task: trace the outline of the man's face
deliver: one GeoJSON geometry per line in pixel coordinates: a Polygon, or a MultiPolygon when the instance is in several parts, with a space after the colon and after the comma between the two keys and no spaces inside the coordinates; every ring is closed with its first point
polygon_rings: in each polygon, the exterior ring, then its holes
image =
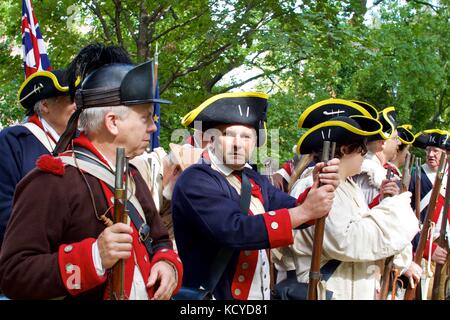
{"type": "Polygon", "coordinates": [[[57,96],[59,97],[48,98],[44,104],[42,114],[45,118],[59,134],[62,134],[66,127],[70,117],[76,109],[75,102],[71,101],[69,96],[57,96]]]}
{"type": "Polygon", "coordinates": [[[157,130],[153,117],[153,104],[143,104],[131,107],[127,115],[121,118],[119,118],[117,122],[118,132],[116,139],[117,145],[125,148],[127,157],[132,158],[142,154],[149,145],[150,134],[157,130]]]}
{"type": "Polygon", "coordinates": [[[214,152],[226,165],[235,170],[241,169],[249,160],[256,145],[256,130],[252,127],[244,125],[221,125],[216,128],[222,133],[215,137],[213,146],[214,148],[214,152]]]}
{"type": "Polygon", "coordinates": [[[394,130],[394,131],[389,139],[385,141],[383,151],[387,161],[392,161],[396,156],[397,155],[398,147],[400,144],[400,139],[399,141],[397,130],[394,130]]]}
{"type": "Polygon", "coordinates": [[[441,156],[444,152],[444,150],[436,147],[427,147],[426,150],[426,161],[430,168],[436,170],[438,169],[441,156]]]}

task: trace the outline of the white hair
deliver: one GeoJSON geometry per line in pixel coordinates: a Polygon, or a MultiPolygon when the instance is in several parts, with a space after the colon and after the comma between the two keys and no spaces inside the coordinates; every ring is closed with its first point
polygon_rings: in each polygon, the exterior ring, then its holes
{"type": "Polygon", "coordinates": [[[80,115],[79,120],[79,125],[80,129],[84,131],[87,134],[94,133],[98,132],[104,122],[104,116],[109,112],[113,112],[120,118],[125,118],[128,114],[131,108],[124,106],[115,106],[111,107],[98,107],[85,109],[80,115]]]}
{"type": "Polygon", "coordinates": [[[41,100],[37,101],[34,105],[33,109],[35,113],[39,116],[41,116],[41,111],[42,101],[44,100],[41,100]]]}

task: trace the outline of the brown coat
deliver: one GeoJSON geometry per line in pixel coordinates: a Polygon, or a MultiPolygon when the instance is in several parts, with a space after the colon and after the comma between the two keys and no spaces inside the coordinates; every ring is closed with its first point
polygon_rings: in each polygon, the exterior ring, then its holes
{"type": "MultiPolygon", "coordinates": [[[[28,174],[17,186],[11,219],[8,226],[0,255],[0,286],[7,296],[14,299],[46,299],[67,296],[68,292],[64,285],[60,274],[58,262],[58,248],[63,244],[75,243],[87,238],[97,238],[106,226],[96,218],[88,189],[76,167],[65,166],[65,173],[61,176],[35,169],[28,174]]],[[[142,206],[151,230],[150,236],[154,239],[153,244],[159,247],[173,248],[167,232],[158,214],[152,198],[142,177],[133,169],[137,189],[135,194],[142,206]]],[[[84,174],[92,190],[99,215],[107,211],[107,202],[98,180],[90,175],[84,174]]],[[[102,299],[105,284],[76,297],[96,299],[102,299]]]]}

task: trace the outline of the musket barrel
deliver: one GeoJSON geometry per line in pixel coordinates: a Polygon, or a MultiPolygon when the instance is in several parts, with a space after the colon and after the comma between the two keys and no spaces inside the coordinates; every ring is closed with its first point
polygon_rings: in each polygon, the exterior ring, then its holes
{"type": "MultiPolygon", "coordinates": [[[[312,254],[311,261],[310,274],[308,288],[308,300],[317,300],[317,285],[320,280],[320,262],[322,253],[323,239],[324,235],[325,221],[326,217],[323,217],[316,220],[314,227],[314,236],[312,254]]],[[[321,161],[327,163],[330,159],[330,141],[324,141],[321,161]]],[[[334,147],[331,149],[335,149],[335,147],[335,143],[333,143],[334,147]]]]}
{"type": "MultiPolygon", "coordinates": [[[[439,168],[437,172],[430,199],[427,211],[420,234],[419,242],[414,256],[414,262],[419,265],[421,265],[421,262],[425,248],[428,232],[433,216],[436,206],[437,199],[440,191],[446,159],[444,152],[440,159],[440,163],[439,168]]],[[[405,300],[413,300],[415,295],[416,288],[408,287],[405,294],[405,300]]]]}
{"type": "MultiPolygon", "coordinates": [[[[448,245],[446,237],[446,229],[448,221],[448,211],[450,207],[450,180],[447,175],[447,182],[446,187],[445,200],[443,209],[442,214],[441,225],[439,237],[439,245],[440,247],[448,250],[448,245]]],[[[441,275],[443,266],[443,264],[436,263],[432,292],[432,300],[437,300],[438,298],[441,279],[441,275]]],[[[450,156],[447,159],[447,164],[450,164],[450,156]]]]}

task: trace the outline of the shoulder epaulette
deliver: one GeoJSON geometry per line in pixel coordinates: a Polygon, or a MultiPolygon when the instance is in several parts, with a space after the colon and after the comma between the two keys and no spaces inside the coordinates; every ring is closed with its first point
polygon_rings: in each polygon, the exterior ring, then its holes
{"type": "Polygon", "coordinates": [[[49,154],[45,154],[45,155],[40,156],[36,162],[36,165],[39,170],[46,172],[53,173],[53,174],[62,176],[64,174],[65,170],[65,166],[61,159],[59,157],[55,157],[49,154]]]}

